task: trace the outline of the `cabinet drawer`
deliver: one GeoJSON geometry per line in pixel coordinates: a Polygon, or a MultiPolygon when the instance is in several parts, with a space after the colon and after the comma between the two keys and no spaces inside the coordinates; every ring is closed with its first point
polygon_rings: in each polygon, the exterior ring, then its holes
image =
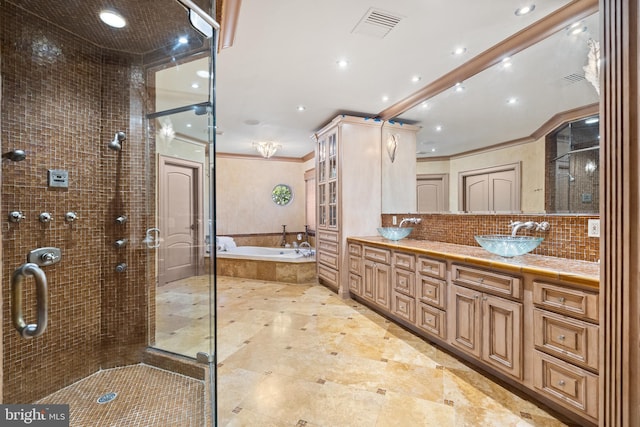
{"type": "Polygon", "coordinates": [[[418,283],[417,287],[418,299],[422,302],[432,305],[441,309],[445,309],[446,297],[445,293],[446,287],[446,281],[437,279],[420,274],[418,276],[418,283]]]}
{"type": "Polygon", "coordinates": [[[599,318],[599,294],[542,282],[534,281],[533,286],[533,300],[534,304],[556,311],[566,314],[598,322],[599,318]]]}
{"type": "Polygon", "coordinates": [[[534,350],[533,358],[534,364],[534,387],[550,398],[575,411],[585,414],[595,420],[598,414],[598,377],[587,371],[540,352],[534,350]]]}
{"type": "Polygon", "coordinates": [[[338,244],[333,242],[329,242],[321,240],[317,242],[317,248],[319,251],[330,252],[336,254],[338,253],[338,244]]]}
{"type": "Polygon", "coordinates": [[[398,317],[403,319],[411,323],[415,323],[415,299],[398,292],[394,291],[392,295],[392,313],[398,317]]]}
{"type": "Polygon", "coordinates": [[[428,333],[436,336],[446,341],[446,316],[445,312],[421,302],[417,302],[418,317],[415,324],[421,329],[428,333]]]}
{"type": "Polygon", "coordinates": [[[419,256],[417,262],[417,273],[432,276],[437,278],[446,279],[446,264],[445,262],[421,256],[419,256]]]}
{"type": "Polygon", "coordinates": [[[570,362],[580,364],[597,371],[598,367],[599,343],[599,331],[597,326],[592,324],[539,309],[533,309],[534,329],[534,343],[538,349],[570,362]]]}
{"type": "Polygon", "coordinates": [[[393,254],[393,265],[397,268],[401,268],[414,271],[415,269],[415,255],[395,252],[393,254]]]}
{"type": "Polygon", "coordinates": [[[362,260],[360,257],[356,256],[350,255],[348,259],[349,261],[349,272],[353,274],[360,275],[362,275],[362,260]]]}
{"type": "Polygon", "coordinates": [[[337,232],[333,232],[320,230],[317,233],[317,240],[322,241],[337,243],[339,243],[339,237],[337,232]]]}
{"type": "Polygon", "coordinates": [[[401,269],[393,268],[393,288],[397,291],[411,297],[415,297],[415,273],[401,269]]]}
{"type": "Polygon", "coordinates": [[[335,254],[329,253],[322,251],[318,251],[316,254],[318,262],[326,265],[332,268],[337,269],[338,267],[338,256],[335,254]]]}
{"type": "Polygon", "coordinates": [[[348,253],[351,255],[360,257],[362,254],[362,246],[358,244],[350,243],[349,242],[348,249],[348,253]]]}
{"type": "Polygon", "coordinates": [[[318,268],[317,270],[318,274],[318,278],[322,280],[326,283],[334,287],[338,287],[338,274],[337,270],[331,268],[321,264],[318,264],[318,268]]]}
{"type": "Polygon", "coordinates": [[[498,295],[504,295],[519,299],[522,298],[522,281],[520,278],[498,273],[491,272],[469,267],[457,265],[452,265],[452,280],[457,283],[483,289],[498,295]]]}
{"type": "Polygon", "coordinates": [[[350,292],[354,294],[359,296],[362,295],[362,278],[358,275],[350,274],[349,277],[349,288],[350,292]]]}
{"type": "Polygon", "coordinates": [[[364,253],[364,258],[372,261],[379,262],[387,264],[390,264],[390,259],[391,255],[389,250],[382,249],[365,246],[363,249],[364,253]]]}

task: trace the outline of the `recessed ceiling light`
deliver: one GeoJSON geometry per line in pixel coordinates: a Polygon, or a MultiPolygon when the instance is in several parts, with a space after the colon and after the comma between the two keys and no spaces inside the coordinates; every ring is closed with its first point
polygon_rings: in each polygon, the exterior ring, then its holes
{"type": "Polygon", "coordinates": [[[383,95],[381,99],[382,99],[383,102],[385,102],[389,100],[389,97],[387,95],[383,95]]]}
{"type": "Polygon", "coordinates": [[[459,82],[455,84],[454,88],[455,92],[457,92],[459,93],[464,91],[465,89],[461,82],[459,82]]]}
{"type": "Polygon", "coordinates": [[[510,68],[512,65],[511,59],[510,57],[506,57],[502,59],[501,63],[503,68],[510,68]]]}
{"type": "Polygon", "coordinates": [[[569,27],[568,34],[569,35],[576,35],[584,32],[588,29],[587,28],[586,26],[580,25],[583,23],[579,22],[569,27]]]}
{"type": "Polygon", "coordinates": [[[196,73],[197,76],[203,78],[209,78],[210,75],[208,71],[204,70],[198,70],[196,73]]]}
{"type": "Polygon", "coordinates": [[[186,125],[187,128],[191,128],[192,126],[192,124],[188,123],[186,125]]]}
{"type": "Polygon", "coordinates": [[[299,105],[297,108],[297,111],[305,111],[306,109],[307,108],[303,105],[299,105]]]}
{"type": "Polygon", "coordinates": [[[415,83],[419,82],[421,79],[421,77],[416,75],[417,76],[413,76],[411,79],[412,82],[415,83]]]}
{"type": "Polygon", "coordinates": [[[428,108],[429,105],[428,102],[424,101],[421,105],[422,108],[424,109],[428,108]]]}
{"type": "Polygon", "coordinates": [[[464,47],[458,47],[453,50],[455,51],[452,51],[452,54],[458,56],[463,54],[468,50],[464,47]]]}
{"type": "Polygon", "coordinates": [[[188,38],[186,36],[182,36],[178,38],[178,42],[181,44],[187,44],[188,42],[188,38]]]}
{"type": "Polygon", "coordinates": [[[521,7],[517,9],[516,8],[515,15],[518,16],[522,16],[532,12],[535,8],[535,5],[533,4],[530,5],[521,7]]]}
{"type": "Polygon", "coordinates": [[[201,86],[197,83],[193,83],[191,86],[192,88],[197,89],[201,86]]]}
{"type": "Polygon", "coordinates": [[[443,130],[441,129],[443,129],[441,125],[437,125],[435,128],[436,131],[439,132],[443,130]]]}
{"type": "Polygon", "coordinates": [[[343,69],[347,68],[349,63],[348,62],[347,60],[342,59],[337,61],[337,64],[339,68],[343,69]]]}
{"type": "Polygon", "coordinates": [[[432,148],[431,151],[432,152],[436,152],[436,148],[432,148]]]}
{"type": "Polygon", "coordinates": [[[100,19],[106,24],[112,27],[117,28],[122,28],[126,26],[126,20],[121,15],[114,11],[108,10],[104,10],[100,12],[100,19]]]}
{"type": "Polygon", "coordinates": [[[512,105],[516,104],[517,102],[517,98],[513,97],[512,97],[507,100],[507,104],[512,105]]]}

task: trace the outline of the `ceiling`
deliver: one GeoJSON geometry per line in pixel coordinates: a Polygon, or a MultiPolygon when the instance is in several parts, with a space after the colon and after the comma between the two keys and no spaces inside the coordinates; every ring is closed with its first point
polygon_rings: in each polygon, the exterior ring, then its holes
{"type": "MultiPolygon", "coordinates": [[[[233,46],[222,50],[217,57],[216,88],[217,152],[256,156],[254,142],[269,141],[282,145],[275,156],[301,158],[314,151],[313,134],[340,113],[374,117],[404,99],[441,78],[526,27],[570,3],[587,0],[348,0],[243,0],[241,4],[233,46]],[[387,28],[358,26],[367,13],[374,11],[392,22],[387,28]],[[515,8],[537,1],[533,13],[516,17],[515,8]],[[451,54],[459,46],[467,49],[461,56],[451,54]],[[349,61],[346,69],[338,66],[340,59],[349,61]]],[[[514,56],[509,71],[495,66],[463,82],[464,93],[447,90],[395,119],[419,125],[417,157],[446,156],[528,136],[555,114],[564,110],[597,102],[597,94],[584,78],[588,38],[597,38],[597,18],[590,18],[582,23],[588,30],[572,38],[562,32],[514,56]],[[505,106],[508,97],[517,97],[518,104],[505,106]]],[[[187,26],[186,11],[174,0],[97,0],[57,2],[55,8],[47,0],[7,0],[106,48],[140,54],[150,58],[176,54],[176,35],[188,35],[190,40],[183,56],[207,44],[187,26]],[[97,11],[108,6],[121,12],[132,25],[120,30],[107,29],[97,18],[97,11]]],[[[157,111],[207,101],[207,78],[196,77],[196,72],[208,69],[207,58],[161,70],[156,76],[157,111]]],[[[197,116],[191,110],[169,117],[175,133],[201,142],[207,140],[207,115],[197,116]]],[[[207,0],[196,1],[203,7],[207,0]]]]}
{"type": "MultiPolygon", "coordinates": [[[[520,30],[570,2],[557,0],[537,1],[535,9],[530,15],[516,16],[515,9],[530,2],[507,0],[466,1],[462,0],[401,0],[387,1],[365,0],[327,0],[322,2],[307,0],[283,0],[276,2],[244,0],[241,6],[234,45],[220,52],[217,65],[217,152],[256,155],[252,142],[273,141],[282,145],[276,156],[301,157],[314,150],[312,134],[338,114],[345,113],[374,117],[382,111],[520,30]],[[382,38],[353,30],[371,8],[399,17],[399,22],[382,38]],[[451,53],[460,46],[467,48],[463,55],[457,56],[451,53]],[[343,70],[336,62],[343,58],[349,62],[343,70]]],[[[495,67],[464,82],[465,92],[448,91],[437,96],[424,108],[417,108],[400,116],[399,120],[419,124],[423,129],[418,136],[418,157],[450,155],[530,135],[558,111],[597,102],[597,93],[584,79],[582,65],[586,64],[587,52],[586,40],[598,34],[597,19],[591,18],[579,38],[558,34],[558,39],[541,43],[511,58],[513,65],[508,72],[495,67]],[[506,98],[516,96],[519,104],[506,106],[506,98]],[[563,77],[579,75],[574,85],[563,77]],[[443,128],[437,133],[433,130],[438,124],[443,128]],[[557,100],[558,93],[568,101],[557,100]],[[508,132],[496,132],[506,127],[508,132]]]]}

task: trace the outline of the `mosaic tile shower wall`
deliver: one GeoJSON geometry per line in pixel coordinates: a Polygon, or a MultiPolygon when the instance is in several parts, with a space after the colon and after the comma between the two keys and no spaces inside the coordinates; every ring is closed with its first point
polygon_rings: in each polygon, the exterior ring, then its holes
{"type": "MultiPolygon", "coordinates": [[[[147,341],[147,274],[148,252],[132,245],[117,249],[112,244],[119,238],[135,239],[147,228],[146,201],[149,197],[142,123],[140,118],[142,114],[144,78],[137,57],[109,54],[5,1],[0,0],[2,72],[2,150],[23,149],[28,157],[22,162],[2,161],[2,180],[3,271],[2,278],[3,321],[3,403],[31,402],[103,368],[139,362],[147,341]],[[49,324],[44,335],[28,340],[21,338],[12,326],[10,312],[10,285],[12,272],[25,262],[29,250],[48,246],[59,247],[62,252],[61,262],[43,268],[49,281],[49,324]],[[49,188],[47,178],[49,169],[67,170],[69,177],[69,188],[49,188]],[[107,143],[119,129],[127,133],[126,145],[120,153],[107,149],[107,143]],[[23,212],[27,217],[19,223],[9,223],[7,213],[15,210],[23,212]],[[126,213],[130,220],[123,226],[115,225],[115,217],[126,213]],[[38,221],[41,212],[49,212],[54,219],[48,223],[38,221]],[[64,220],[66,212],[77,212],[78,220],[72,223],[64,220]],[[115,273],[115,266],[123,261],[129,266],[125,273],[115,273]]],[[[25,281],[25,314],[30,323],[36,321],[33,280],[25,281]]]]}

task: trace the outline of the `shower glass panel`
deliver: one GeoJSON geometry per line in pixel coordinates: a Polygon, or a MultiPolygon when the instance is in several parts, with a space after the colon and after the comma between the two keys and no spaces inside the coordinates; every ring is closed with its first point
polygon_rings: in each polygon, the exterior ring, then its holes
{"type": "MultiPolygon", "coordinates": [[[[80,412],[91,415],[91,409],[55,396],[99,375],[122,374],[128,367],[157,367],[153,372],[183,378],[184,366],[204,367],[195,358],[210,363],[214,352],[214,282],[207,245],[212,214],[210,203],[214,110],[213,92],[214,41],[191,27],[188,10],[177,0],[115,2],[110,10],[125,19],[123,28],[112,28],[100,20],[103,1],[0,0],[0,130],[0,146],[3,154],[1,179],[2,263],[2,386],[0,395],[2,404],[69,403],[72,425],[100,425],[90,418],[79,420],[80,412]],[[57,248],[38,252],[55,261],[39,265],[47,280],[47,328],[41,336],[24,339],[13,326],[11,287],[13,273],[27,262],[27,255],[38,248],[57,248]],[[199,296],[181,297],[196,288],[199,296]],[[170,345],[158,345],[166,337],[173,339],[170,345]],[[197,333],[198,346],[189,344],[197,333]]],[[[122,382],[139,388],[111,392],[120,406],[117,417],[127,413],[164,415],[157,409],[145,408],[141,395],[154,395],[146,372],[139,380],[127,376],[122,382]]],[[[170,408],[167,417],[191,411],[191,420],[164,418],[172,425],[204,425],[210,423],[212,411],[204,382],[209,376],[194,375],[197,409],[170,408]]],[[[19,288],[22,314],[28,323],[36,323],[38,316],[35,278],[25,275],[19,288]]],[[[196,5],[212,15],[212,0],[195,0],[196,5]]],[[[109,418],[104,425],[125,425],[117,418],[109,418]]],[[[129,418],[130,425],[148,425],[129,418]]],[[[88,396],[91,405],[101,399],[88,396]]]]}

